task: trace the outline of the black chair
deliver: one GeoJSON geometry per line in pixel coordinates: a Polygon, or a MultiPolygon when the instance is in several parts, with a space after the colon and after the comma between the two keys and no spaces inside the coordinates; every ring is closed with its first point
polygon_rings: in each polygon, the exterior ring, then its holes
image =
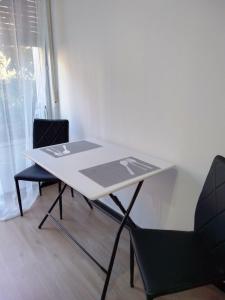
{"type": "Polygon", "coordinates": [[[134,253],[136,258],[143,282],[146,295],[148,300],[163,295],[177,292],[209,284],[222,285],[225,279],[225,158],[220,156],[216,156],[213,162],[198,201],[195,213],[195,218],[194,231],[190,232],[167,230],[160,230],[142,229],[137,227],[130,229],[131,240],[130,257],[130,281],[131,287],[133,287],[134,273],[134,253]]]}
{"type": "MultiPolygon", "coordinates": [[[[56,144],[65,143],[69,141],[69,124],[68,120],[55,120],[35,119],[33,125],[33,148],[36,148],[48,146],[56,144]]],[[[61,190],[61,181],[53,175],[48,172],[36,164],[35,164],[27,168],[14,176],[15,181],[18,200],[19,207],[21,216],[23,216],[23,213],[21,197],[19,185],[19,180],[37,182],[39,183],[39,189],[40,197],[42,194],[42,186],[50,184],[58,183],[59,193],[61,190]]],[[[60,213],[60,217],[62,220],[62,198],[59,202],[60,213]]],[[[71,187],[72,198],[74,197],[73,190],[71,187]]]]}

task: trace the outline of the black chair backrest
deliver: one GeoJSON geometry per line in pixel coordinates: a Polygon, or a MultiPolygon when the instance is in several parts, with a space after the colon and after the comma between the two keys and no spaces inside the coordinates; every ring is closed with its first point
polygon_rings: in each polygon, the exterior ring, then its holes
{"type": "Polygon", "coordinates": [[[195,231],[200,237],[204,243],[219,262],[225,271],[225,158],[221,156],[216,156],[214,159],[207,177],[198,201],[195,213],[195,231]]]}
{"type": "Polygon", "coordinates": [[[65,143],[69,141],[69,124],[68,120],[54,120],[38,119],[34,119],[33,126],[33,148],[36,148],[48,146],[56,144],[65,143]]]}

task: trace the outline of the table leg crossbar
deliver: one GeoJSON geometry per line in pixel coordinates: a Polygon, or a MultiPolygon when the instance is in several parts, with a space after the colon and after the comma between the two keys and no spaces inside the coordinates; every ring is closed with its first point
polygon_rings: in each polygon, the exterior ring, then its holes
{"type": "MultiPolygon", "coordinates": [[[[113,201],[120,209],[123,214],[124,215],[125,215],[127,211],[122,204],[118,198],[118,197],[113,194],[108,195],[110,196],[113,201]]],[[[130,217],[128,215],[127,222],[131,227],[134,226],[132,227],[136,227],[136,225],[130,217]]]]}
{"type": "Polygon", "coordinates": [[[60,231],[70,240],[80,248],[95,264],[105,273],[107,273],[107,271],[92,255],[76,240],[62,224],[54,217],[50,214],[49,215],[50,219],[51,219],[60,231]]]}
{"type": "MultiPolygon", "coordinates": [[[[65,190],[67,186],[66,183],[63,188],[55,200],[45,216],[38,227],[40,230],[48,217],[56,224],[57,228],[64,233],[66,237],[72,241],[75,244],[106,274],[106,278],[103,290],[101,297],[101,300],[105,300],[106,295],[109,282],[111,275],[114,262],[121,234],[123,229],[127,222],[131,226],[136,226],[136,225],[129,216],[143,183],[143,181],[140,181],[135,191],[127,210],[123,206],[116,195],[110,194],[111,198],[114,202],[120,209],[124,215],[116,236],[111,256],[107,271],[81,244],[69,233],[69,232],[55,217],[51,215],[51,212],[60,199],[65,190]]],[[[89,200],[85,197],[84,198],[89,204],[89,200]]],[[[89,206],[92,207],[92,205],[89,206]]]]}

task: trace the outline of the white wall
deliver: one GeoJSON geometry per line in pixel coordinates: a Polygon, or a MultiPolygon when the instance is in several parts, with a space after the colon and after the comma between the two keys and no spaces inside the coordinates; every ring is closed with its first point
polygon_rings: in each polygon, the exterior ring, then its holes
{"type": "MultiPolygon", "coordinates": [[[[193,216],[198,195],[213,157],[217,154],[225,154],[225,1],[220,0],[64,0],[52,0],[53,10],[54,35],[58,67],[62,116],[70,119],[72,138],[82,137],[86,135],[99,136],[169,160],[177,164],[177,174],[173,171],[146,182],[140,199],[135,206],[134,217],[140,225],[169,228],[189,229],[193,227],[193,216]]],[[[122,195],[125,200],[131,191],[124,191],[122,195]]]]}

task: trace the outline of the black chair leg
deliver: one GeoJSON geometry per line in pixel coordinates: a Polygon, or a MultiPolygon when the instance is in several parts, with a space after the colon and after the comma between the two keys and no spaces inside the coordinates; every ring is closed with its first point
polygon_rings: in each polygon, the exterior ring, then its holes
{"type": "Polygon", "coordinates": [[[130,285],[133,289],[134,285],[134,251],[133,246],[131,240],[130,241],[130,285]]]}
{"type": "Polygon", "coordinates": [[[71,195],[74,199],[74,191],[72,187],[71,188],[71,195]]]}
{"type": "Polygon", "coordinates": [[[42,196],[42,191],[41,182],[38,182],[39,188],[39,195],[42,196]]]}
{"type": "Polygon", "coordinates": [[[23,212],[21,198],[20,190],[19,186],[19,182],[16,178],[15,180],[16,187],[18,202],[20,211],[20,215],[23,216],[23,212]]]}
{"type": "MultiPolygon", "coordinates": [[[[62,213],[63,215],[62,210],[62,195],[59,200],[59,204],[60,218],[61,220],[63,217],[62,213]]],[[[58,190],[60,194],[61,191],[61,181],[59,181],[58,186],[58,190]]]]}

